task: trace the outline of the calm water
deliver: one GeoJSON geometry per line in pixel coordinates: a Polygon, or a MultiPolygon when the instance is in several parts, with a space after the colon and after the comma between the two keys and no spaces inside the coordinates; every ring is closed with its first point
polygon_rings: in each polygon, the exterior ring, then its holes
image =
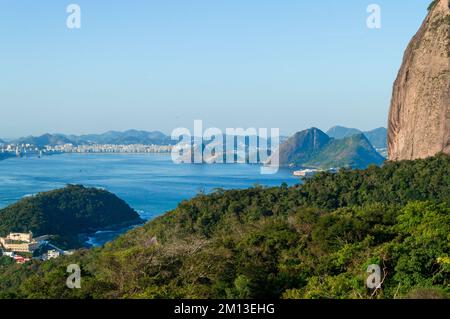
{"type": "MultiPolygon", "coordinates": [[[[63,187],[67,184],[81,184],[86,186],[101,187],[116,194],[141,214],[143,219],[150,219],[176,207],[180,201],[191,198],[201,191],[208,192],[219,187],[227,189],[247,188],[257,184],[268,186],[278,186],[284,182],[291,185],[299,182],[289,170],[281,170],[275,175],[261,175],[258,165],[195,165],[185,164],[177,165],[172,163],[170,155],[163,154],[63,154],[39,158],[35,157],[23,158],[12,158],[0,162],[0,208],[7,206],[26,196],[41,192],[63,187]]],[[[112,239],[116,236],[116,232],[99,232],[96,237],[92,238],[91,243],[96,244],[112,239]]]]}

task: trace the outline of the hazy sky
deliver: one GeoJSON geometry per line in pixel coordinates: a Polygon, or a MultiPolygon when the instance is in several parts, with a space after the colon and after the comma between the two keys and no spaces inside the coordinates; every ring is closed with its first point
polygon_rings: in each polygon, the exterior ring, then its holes
{"type": "Polygon", "coordinates": [[[137,129],[171,131],[176,127],[193,127],[193,119],[202,119],[206,127],[280,127],[283,135],[314,126],[325,129],[337,124],[367,129],[386,125],[393,81],[399,68],[405,47],[422,22],[430,0],[344,0],[303,1],[299,0],[128,0],[110,1],[0,0],[0,138],[49,133],[95,133],[111,130],[137,129]],[[66,25],[66,6],[75,2],[81,6],[81,29],[69,30],[66,25]],[[382,29],[367,29],[367,6],[374,2],[381,6],[382,29]]]}

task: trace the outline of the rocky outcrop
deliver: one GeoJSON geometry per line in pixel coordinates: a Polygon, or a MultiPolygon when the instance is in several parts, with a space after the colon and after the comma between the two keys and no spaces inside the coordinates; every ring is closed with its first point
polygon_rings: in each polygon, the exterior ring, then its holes
{"type": "Polygon", "coordinates": [[[394,85],[388,125],[388,151],[390,160],[409,160],[428,157],[440,152],[450,153],[450,7],[449,0],[435,0],[430,7],[430,11],[417,34],[412,39],[405,53],[402,65],[394,85]]]}
{"type": "Polygon", "coordinates": [[[308,161],[312,156],[318,152],[330,142],[330,137],[318,128],[312,128],[296,133],[279,146],[279,162],[281,166],[295,166],[299,164],[308,161]]]}

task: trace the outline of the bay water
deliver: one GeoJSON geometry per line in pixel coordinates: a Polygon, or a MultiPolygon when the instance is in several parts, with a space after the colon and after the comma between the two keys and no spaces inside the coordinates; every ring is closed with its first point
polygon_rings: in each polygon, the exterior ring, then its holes
{"type": "MultiPolygon", "coordinates": [[[[79,184],[89,187],[96,187],[108,190],[124,200],[141,215],[143,219],[149,220],[155,217],[173,209],[182,201],[193,197],[200,192],[209,192],[217,188],[232,189],[244,189],[255,185],[272,186],[279,186],[283,183],[290,185],[299,184],[299,179],[293,176],[290,170],[282,169],[275,175],[261,175],[259,165],[239,164],[176,164],[172,162],[170,154],[132,154],[128,153],[96,154],[69,154],[51,155],[53,156],[12,158],[0,161],[0,208],[5,207],[25,197],[41,192],[61,188],[69,184],[79,184]]],[[[96,246],[111,240],[125,230],[118,231],[100,231],[90,237],[88,244],[96,246]]]]}

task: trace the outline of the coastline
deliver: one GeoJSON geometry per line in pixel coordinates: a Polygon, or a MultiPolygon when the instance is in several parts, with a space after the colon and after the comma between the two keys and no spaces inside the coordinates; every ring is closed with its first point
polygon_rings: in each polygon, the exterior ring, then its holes
{"type": "Polygon", "coordinates": [[[102,246],[106,243],[116,238],[122,234],[134,228],[144,225],[147,221],[141,218],[140,219],[132,220],[130,221],[108,226],[91,232],[86,232],[78,234],[78,238],[80,242],[87,248],[91,248],[95,247],[102,246]],[[106,240],[102,240],[101,237],[106,238],[106,240]],[[101,236],[105,234],[107,236],[101,236]]]}

